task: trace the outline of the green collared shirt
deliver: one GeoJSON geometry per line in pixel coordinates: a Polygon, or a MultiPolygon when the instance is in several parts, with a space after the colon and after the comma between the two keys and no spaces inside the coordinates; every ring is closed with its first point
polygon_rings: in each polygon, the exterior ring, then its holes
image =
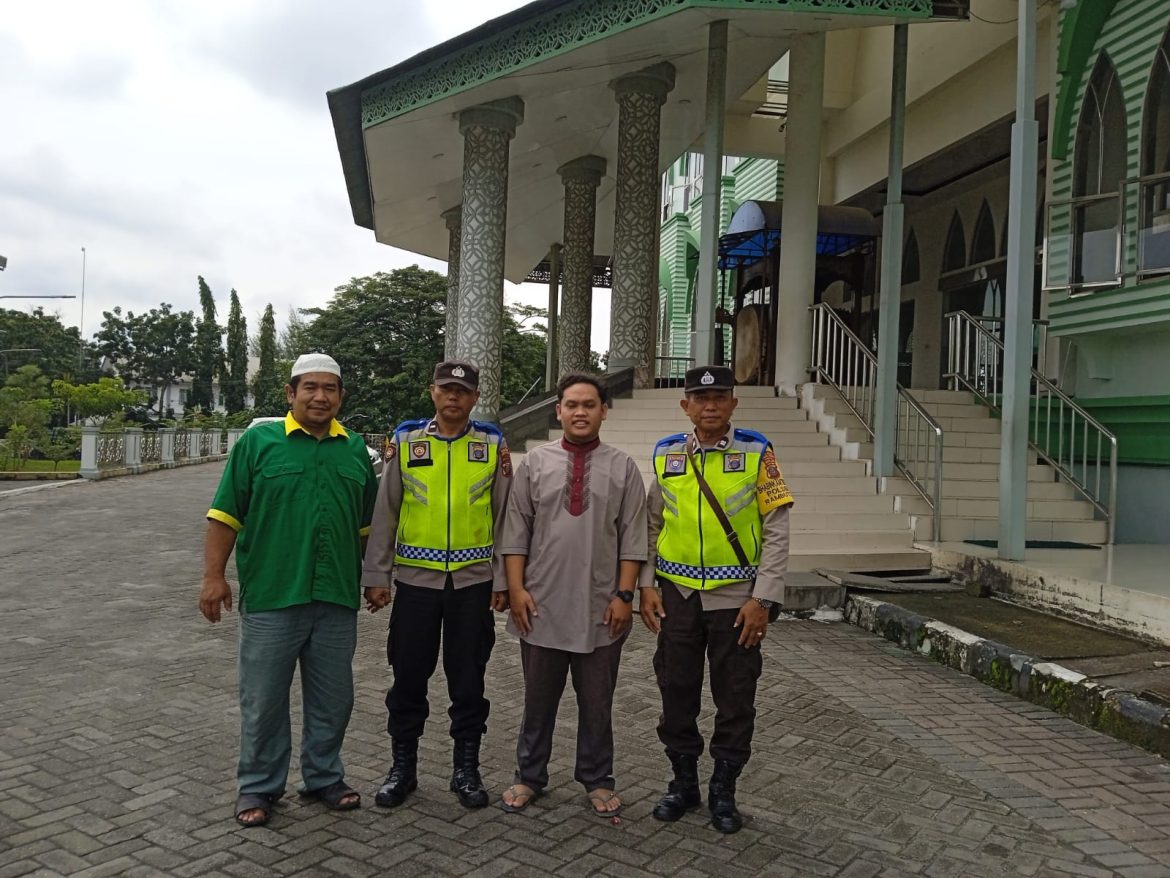
{"type": "Polygon", "coordinates": [[[257,612],[322,601],[357,609],[360,604],[361,540],[368,532],[378,485],[361,436],[349,433],[334,419],[327,436],[318,441],[288,413],[284,421],[259,425],[246,431],[234,447],[207,518],[224,523],[237,531],[236,560],[240,583],[240,610],[257,612]]]}

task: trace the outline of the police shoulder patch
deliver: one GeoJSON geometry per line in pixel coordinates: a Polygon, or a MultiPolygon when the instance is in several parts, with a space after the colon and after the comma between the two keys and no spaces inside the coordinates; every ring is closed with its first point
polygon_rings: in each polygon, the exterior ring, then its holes
{"type": "Polygon", "coordinates": [[[513,474],[513,468],[509,450],[506,442],[501,442],[499,449],[499,469],[503,476],[507,478],[511,478],[513,474]]]}

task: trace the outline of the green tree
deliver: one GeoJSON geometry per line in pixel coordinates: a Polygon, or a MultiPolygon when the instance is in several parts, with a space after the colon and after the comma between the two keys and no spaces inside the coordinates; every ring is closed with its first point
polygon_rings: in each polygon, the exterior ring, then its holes
{"type": "Polygon", "coordinates": [[[203,277],[199,275],[198,282],[202,316],[196,323],[194,366],[191,388],[185,408],[199,408],[209,411],[214,410],[214,383],[217,377],[222,381],[224,373],[224,353],[222,341],[222,327],[218,324],[214,297],[203,277]]]}
{"type": "Polygon", "coordinates": [[[500,398],[500,408],[504,409],[519,402],[527,394],[532,395],[542,393],[545,371],[545,360],[547,327],[544,323],[530,322],[548,318],[546,310],[530,306],[508,306],[503,316],[502,363],[500,398]]]}
{"type": "Polygon", "coordinates": [[[170,386],[183,375],[194,370],[194,313],[189,311],[174,312],[170,303],[163,304],[139,316],[129,311],[123,316],[120,306],[103,313],[103,324],[95,336],[99,351],[113,361],[119,373],[127,380],[150,388],[151,398],[157,401],[158,416],[164,415],[163,401],[170,386]]]}
{"type": "Polygon", "coordinates": [[[0,391],[0,430],[4,433],[5,457],[13,462],[17,468],[21,467],[33,449],[48,444],[50,439],[49,424],[54,413],[59,407],[59,402],[51,398],[49,380],[36,365],[24,365],[9,375],[0,391]]]}
{"type": "Polygon", "coordinates": [[[324,352],[334,357],[341,366],[347,394],[344,411],[348,423],[359,429],[386,430],[405,418],[428,416],[434,412],[427,388],[435,363],[443,358],[442,330],[445,318],[446,276],[414,266],[353,279],[335,289],[335,294],[325,307],[304,309],[302,314],[313,317],[296,347],[287,353],[324,352]]]}
{"type": "Polygon", "coordinates": [[[246,320],[242,313],[239,298],[236,290],[232,288],[227,326],[227,374],[220,380],[224,396],[225,407],[229,413],[243,410],[245,406],[245,399],[247,388],[248,342],[246,320]]]}
{"type": "MultiPolygon", "coordinates": [[[[345,407],[346,423],[364,430],[386,430],[399,421],[434,414],[428,388],[435,363],[443,358],[443,331],[445,322],[446,276],[413,266],[353,280],[338,288],[326,307],[305,309],[302,313],[315,319],[305,325],[297,354],[317,350],[332,355],[341,365],[347,393],[345,407]]],[[[513,404],[544,375],[545,326],[535,321],[546,316],[540,308],[514,307],[506,310],[503,321],[503,358],[501,407],[513,404]]]]}
{"type": "Polygon", "coordinates": [[[94,380],[97,376],[97,364],[94,347],[83,345],[77,327],[65,327],[57,314],[46,314],[39,306],[29,313],[0,308],[0,349],[35,349],[36,353],[28,354],[50,379],[65,378],[72,380],[94,380]],[[79,352],[81,368],[79,373],[79,352]]]}
{"type": "Polygon", "coordinates": [[[258,358],[258,368],[252,383],[252,390],[255,410],[258,415],[277,415],[287,409],[286,397],[283,388],[284,382],[277,370],[277,338],[273,308],[269,302],[260,321],[260,329],[256,354],[258,358]]]}
{"type": "Polygon", "coordinates": [[[52,386],[53,395],[62,400],[81,419],[92,418],[100,422],[134,407],[144,405],[148,400],[148,395],[143,391],[126,388],[120,378],[104,377],[93,383],[77,385],[61,380],[53,381],[52,386]]]}
{"type": "Polygon", "coordinates": [[[309,329],[310,321],[306,321],[301,311],[294,307],[290,307],[285,327],[279,332],[277,348],[277,358],[291,363],[301,354],[307,352],[310,346],[309,329]]]}

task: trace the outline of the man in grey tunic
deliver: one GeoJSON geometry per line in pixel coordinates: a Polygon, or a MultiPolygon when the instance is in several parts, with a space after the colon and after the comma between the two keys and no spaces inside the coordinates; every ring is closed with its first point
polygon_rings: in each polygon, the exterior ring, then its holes
{"type": "Polygon", "coordinates": [[[648,549],[644,483],[635,461],[626,453],[600,442],[598,433],[609,408],[606,390],[595,377],[577,374],[564,376],[558,384],[557,416],[565,432],[561,440],[535,449],[517,466],[498,552],[505,559],[510,613],[507,629],[520,638],[525,685],[525,709],[518,740],[516,781],[504,794],[501,805],[505,811],[521,811],[546,788],[554,725],[567,674],[571,675],[579,709],[575,779],[584,786],[592,812],[605,819],[618,815],[622,804],[614,791],[612,705],[622,647],[631,627],[633,590],[648,549]]]}

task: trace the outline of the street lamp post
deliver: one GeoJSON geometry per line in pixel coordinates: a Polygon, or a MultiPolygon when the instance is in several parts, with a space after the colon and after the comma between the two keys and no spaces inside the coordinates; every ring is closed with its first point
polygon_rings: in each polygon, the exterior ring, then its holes
{"type": "Polygon", "coordinates": [[[84,304],[86,272],[86,248],[81,246],[82,262],[81,289],[79,324],[79,348],[78,371],[78,381],[80,381],[84,363],[84,304]]]}

